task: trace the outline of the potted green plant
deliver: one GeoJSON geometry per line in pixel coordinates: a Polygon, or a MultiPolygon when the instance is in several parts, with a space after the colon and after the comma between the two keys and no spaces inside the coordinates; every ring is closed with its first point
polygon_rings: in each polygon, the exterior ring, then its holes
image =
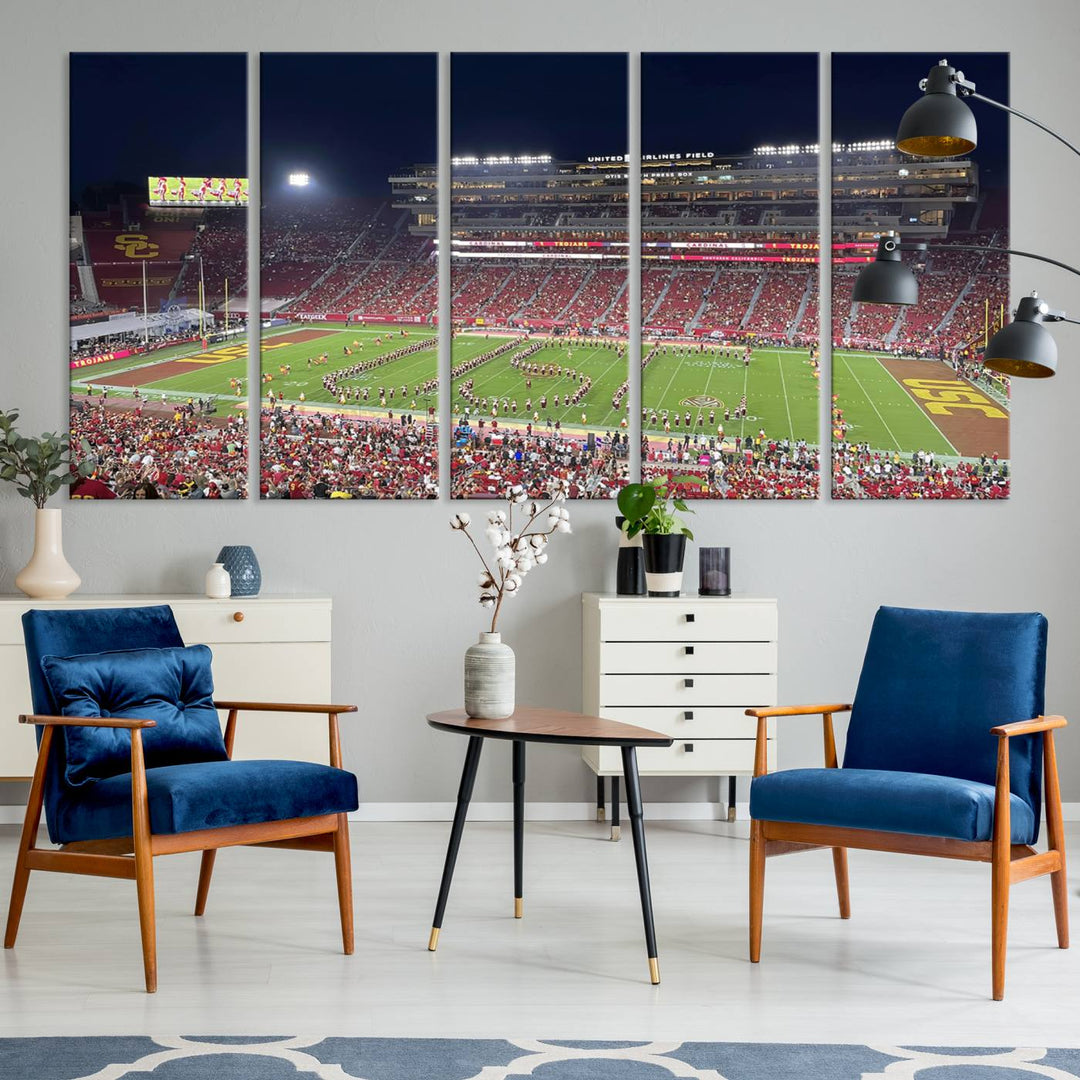
{"type": "Polygon", "coordinates": [[[645,483],[628,485],[621,490],[617,499],[619,509],[625,519],[623,528],[630,539],[642,533],[646,583],[649,596],[678,596],[681,590],[686,541],[694,535],[678,514],[693,512],[683,499],[671,491],[675,485],[695,484],[703,486],[704,482],[694,475],[651,480],[645,483]]]}
{"type": "Polygon", "coordinates": [[[34,553],[30,561],[16,577],[15,585],[29,597],[54,599],[66,597],[80,586],[82,580],[63,556],[61,510],[46,507],[47,500],[63,487],[73,483],[79,475],[72,467],[68,438],[55,433],[45,433],[36,437],[20,436],[15,425],[19,415],[17,410],[0,411],[0,480],[14,484],[20,495],[33,501],[36,508],[34,553]]]}

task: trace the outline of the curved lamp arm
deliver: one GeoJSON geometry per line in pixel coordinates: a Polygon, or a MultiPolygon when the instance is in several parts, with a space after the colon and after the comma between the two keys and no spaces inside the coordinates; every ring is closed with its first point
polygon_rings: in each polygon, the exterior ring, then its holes
{"type": "Polygon", "coordinates": [[[1012,248],[946,243],[932,248],[925,242],[897,242],[896,249],[903,251],[926,251],[931,253],[942,250],[963,250],[987,253],[1001,253],[1019,256],[1050,264],[1074,274],[1080,277],[1080,270],[1070,265],[1043,255],[1012,248]]]}
{"type": "Polygon", "coordinates": [[[1080,155],[1080,149],[1057,132],[1038,120],[1016,109],[976,92],[972,83],[969,90],[963,82],[958,80],[957,85],[962,95],[976,99],[1024,120],[1039,128],[1059,141],[1075,154],[1080,155]]]}

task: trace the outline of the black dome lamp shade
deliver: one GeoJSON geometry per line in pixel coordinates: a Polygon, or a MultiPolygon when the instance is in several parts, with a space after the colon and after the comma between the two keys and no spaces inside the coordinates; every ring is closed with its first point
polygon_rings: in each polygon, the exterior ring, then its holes
{"type": "Polygon", "coordinates": [[[893,305],[913,305],[918,303],[918,283],[913,273],[901,261],[901,251],[899,239],[892,235],[879,238],[877,252],[874,261],[864,266],[857,276],[851,296],[854,302],[893,305]]]}
{"type": "Polygon", "coordinates": [[[896,138],[896,145],[899,150],[912,156],[951,158],[960,157],[975,149],[977,142],[977,124],[971,109],[958,95],[957,83],[964,84],[964,75],[942,59],[919,85],[925,94],[907,109],[900,123],[896,138]]]}
{"type": "Polygon", "coordinates": [[[1067,321],[1061,313],[1051,312],[1046,303],[1038,298],[1037,293],[1020,300],[1013,322],[1005,326],[992,336],[985,350],[984,365],[989,370],[1012,377],[1031,378],[1045,378],[1053,376],[1057,369],[1058,350],[1054,338],[1043,325],[1044,321],[1067,321]]]}

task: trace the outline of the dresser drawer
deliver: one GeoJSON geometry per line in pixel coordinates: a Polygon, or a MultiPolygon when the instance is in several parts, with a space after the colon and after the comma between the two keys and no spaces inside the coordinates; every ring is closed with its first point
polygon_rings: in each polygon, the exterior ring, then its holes
{"type": "Polygon", "coordinates": [[[712,601],[705,603],[692,598],[681,600],[666,600],[652,599],[645,602],[603,604],[600,609],[600,637],[602,641],[776,641],[778,626],[776,604],[735,601],[712,601]]]}
{"type": "Polygon", "coordinates": [[[769,674],[777,672],[777,646],[775,642],[698,642],[690,641],[615,642],[605,641],[600,646],[601,674],[651,674],[655,673],[694,674],[769,674]]]}
{"type": "Polygon", "coordinates": [[[221,643],[330,641],[331,608],[328,603],[283,602],[237,597],[222,601],[207,600],[172,604],[173,612],[185,643],[221,643]]]}
{"type": "Polygon", "coordinates": [[[604,712],[613,707],[636,706],[677,706],[685,709],[700,706],[738,706],[743,708],[775,703],[777,692],[775,674],[738,675],[699,675],[689,676],[662,674],[623,675],[601,675],[600,680],[599,706],[604,712]]]}
{"type": "MultiPolygon", "coordinates": [[[[702,707],[683,708],[668,706],[646,707],[606,707],[601,714],[606,718],[664,733],[676,739],[756,739],[757,719],[746,716],[743,707],[702,707]]],[[[776,720],[769,719],[768,737],[774,737],[776,720]]]]}
{"type": "MultiPolygon", "coordinates": [[[[714,775],[753,774],[755,746],[754,740],[679,740],[670,747],[654,748],[638,748],[637,755],[640,775],[714,775]]],[[[608,775],[622,775],[621,751],[616,747],[599,747],[597,760],[598,772],[608,775]]],[[[769,769],[773,768],[775,743],[770,740],[768,747],[769,769]]]]}

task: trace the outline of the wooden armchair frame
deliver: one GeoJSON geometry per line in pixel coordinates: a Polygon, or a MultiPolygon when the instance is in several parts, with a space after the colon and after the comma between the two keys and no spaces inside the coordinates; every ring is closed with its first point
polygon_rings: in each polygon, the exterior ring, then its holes
{"type": "MultiPolygon", "coordinates": [[[[247,845],[330,852],[334,854],[343,948],[347,956],[354,952],[354,937],[351,862],[347,814],[342,813],[167,834],[155,834],[151,831],[142,731],[157,725],[150,719],[96,718],[21,715],[18,722],[43,727],[16,863],[4,943],[4,948],[14,948],[31,870],[38,870],[128,879],[136,883],[146,988],[148,994],[157,991],[157,976],[153,858],[160,855],[196,851],[203,851],[194,914],[203,915],[218,848],[247,845]],[[46,777],[55,728],[76,726],[128,729],[131,736],[131,756],[133,837],[71,842],[56,850],[38,849],[37,838],[44,801],[46,777]]],[[[228,759],[232,758],[238,714],[250,711],[325,715],[329,723],[329,757],[332,767],[342,768],[339,715],[357,711],[356,705],[331,705],[214,701],[215,709],[228,711],[224,739],[228,759]]]]}
{"type": "MultiPolygon", "coordinates": [[[[992,991],[994,1000],[1004,999],[1006,946],[1010,885],[1050,874],[1058,944],[1063,950],[1069,946],[1065,844],[1061,797],[1053,732],[1068,725],[1062,716],[1043,716],[993,727],[987,734],[998,739],[993,829],[990,841],[972,841],[852,828],[752,819],[750,837],[750,910],[749,949],[751,962],[760,962],[764,890],[765,861],[768,857],[831,846],[841,919],[851,917],[846,848],[852,848],[941,857],[991,863],[992,944],[992,991]],[[1039,853],[1033,846],[1011,844],[1009,738],[1029,734],[1043,735],[1043,766],[1048,850],[1039,853]]],[[[747,709],[746,715],[758,718],[754,777],[767,773],[767,724],[769,717],[821,715],[823,724],[825,767],[838,768],[832,715],[851,710],[851,704],[829,704],[747,709]]]]}

